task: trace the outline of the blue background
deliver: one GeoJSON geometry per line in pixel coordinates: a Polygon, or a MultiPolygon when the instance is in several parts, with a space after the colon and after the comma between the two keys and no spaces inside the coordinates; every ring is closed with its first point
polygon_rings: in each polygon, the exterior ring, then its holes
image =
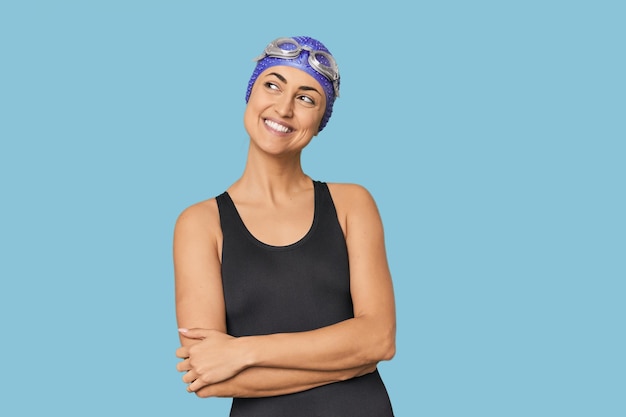
{"type": "Polygon", "coordinates": [[[220,193],[242,173],[248,141],[242,123],[245,90],[255,57],[274,37],[307,34],[322,40],[338,58],[343,88],[330,123],[304,154],[305,171],[318,180],[363,183],[376,198],[383,218],[397,297],[398,351],[394,359],[379,366],[398,416],[626,416],[625,316],[626,241],[625,158],[626,154],[625,9],[619,1],[544,1],[320,2],[83,1],[3,1],[0,6],[0,316],[2,365],[0,415],[126,416],[183,414],[226,416],[230,399],[199,399],[187,393],[175,368],[178,341],[174,314],[171,239],[175,218],[186,206],[220,193]]]}

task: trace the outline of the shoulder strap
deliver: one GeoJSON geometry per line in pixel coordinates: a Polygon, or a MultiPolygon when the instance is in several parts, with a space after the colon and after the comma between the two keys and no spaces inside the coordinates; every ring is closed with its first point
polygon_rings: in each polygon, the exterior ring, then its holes
{"type": "Polygon", "coordinates": [[[238,217],[234,204],[227,192],[225,192],[216,197],[216,199],[218,206],[221,226],[223,235],[237,227],[238,217]]]}

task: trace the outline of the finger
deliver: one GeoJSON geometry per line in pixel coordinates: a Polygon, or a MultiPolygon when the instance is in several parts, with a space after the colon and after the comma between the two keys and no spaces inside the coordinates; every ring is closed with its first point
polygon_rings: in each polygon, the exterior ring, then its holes
{"type": "Polygon", "coordinates": [[[206,385],[200,379],[196,378],[195,380],[188,384],[187,389],[188,392],[195,392],[202,388],[202,387],[206,385]]]}
{"type": "Polygon", "coordinates": [[[195,371],[191,370],[189,371],[183,375],[182,379],[184,383],[189,384],[195,381],[198,377],[197,373],[195,371]]]}
{"type": "Polygon", "coordinates": [[[189,357],[188,347],[181,347],[176,350],[176,355],[178,358],[182,358],[184,359],[189,357]]]}
{"type": "Polygon", "coordinates": [[[204,339],[207,335],[209,331],[206,329],[195,328],[191,329],[180,328],[179,333],[184,337],[191,339],[204,339]]]}
{"type": "Polygon", "coordinates": [[[195,381],[193,382],[188,384],[186,388],[187,392],[195,392],[195,391],[192,387],[192,386],[195,382],[195,381]]]}
{"type": "Polygon", "coordinates": [[[191,370],[192,368],[188,359],[186,359],[182,361],[178,363],[177,362],[176,369],[180,372],[182,372],[191,370]]]}

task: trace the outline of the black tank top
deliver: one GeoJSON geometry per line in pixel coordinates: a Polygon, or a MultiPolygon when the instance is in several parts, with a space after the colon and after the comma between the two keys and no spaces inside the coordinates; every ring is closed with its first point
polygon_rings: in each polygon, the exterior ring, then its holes
{"type": "MultiPolygon", "coordinates": [[[[242,336],[307,331],[330,325],[354,317],[350,290],[348,256],[346,244],[330,193],[325,183],[314,181],[315,203],[313,225],[301,240],[286,246],[271,246],[256,239],[244,225],[229,195],[225,192],[217,197],[223,235],[222,272],[228,334],[238,337],[242,336]]],[[[376,370],[368,375],[311,389],[303,392],[279,396],[258,398],[234,398],[230,417],[393,417],[392,410],[387,393],[379,374],[376,370]]]]}

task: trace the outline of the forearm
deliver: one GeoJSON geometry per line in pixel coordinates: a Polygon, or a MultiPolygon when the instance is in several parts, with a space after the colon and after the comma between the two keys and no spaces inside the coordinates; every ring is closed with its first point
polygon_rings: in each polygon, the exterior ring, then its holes
{"type": "Polygon", "coordinates": [[[303,391],[323,385],[346,380],[373,372],[376,368],[376,362],[361,367],[332,371],[319,371],[296,369],[272,368],[255,367],[246,369],[232,378],[216,384],[209,385],[197,391],[198,397],[231,397],[248,398],[273,396],[289,394],[303,391]]]}
{"type": "Polygon", "coordinates": [[[391,319],[372,318],[365,316],[342,321],[336,324],[308,332],[286,333],[247,337],[239,338],[238,342],[248,366],[314,370],[321,371],[330,371],[355,368],[383,360],[391,359],[395,352],[395,321],[391,319]]]}

